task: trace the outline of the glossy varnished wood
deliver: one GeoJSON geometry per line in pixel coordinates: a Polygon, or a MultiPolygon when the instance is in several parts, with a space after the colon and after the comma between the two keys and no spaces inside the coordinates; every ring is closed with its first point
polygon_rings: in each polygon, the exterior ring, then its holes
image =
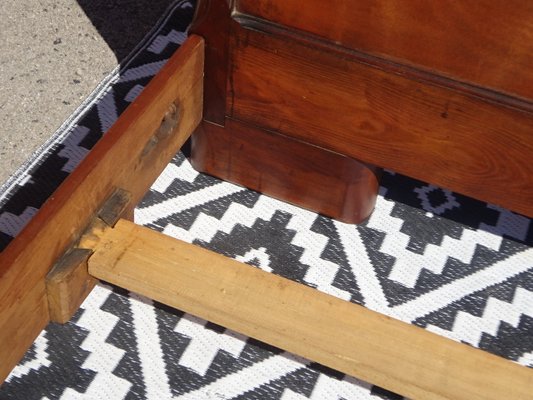
{"type": "Polygon", "coordinates": [[[241,67],[230,59],[232,42],[229,38],[242,35],[243,29],[230,15],[230,0],[199,0],[194,20],[189,31],[206,37],[206,58],[204,112],[204,123],[193,140],[192,163],[198,170],[242,185],[280,199],[346,222],[360,222],[367,217],[373,208],[377,193],[379,170],[371,165],[304,143],[263,128],[225,117],[232,114],[232,102],[227,99],[234,95],[232,81],[234,73],[241,67]],[[239,148],[247,150],[235,151],[239,148]]]}
{"type": "Polygon", "coordinates": [[[206,42],[204,80],[205,83],[204,88],[205,92],[203,110],[204,118],[209,121],[223,125],[226,114],[226,96],[229,62],[229,40],[231,20],[229,13],[229,0],[198,0],[194,20],[189,29],[190,32],[203,37],[206,42]]]}
{"type": "Polygon", "coordinates": [[[338,52],[312,46],[308,42],[284,36],[243,29],[232,36],[231,57],[232,68],[231,85],[227,100],[233,117],[354,158],[383,167],[533,216],[533,165],[530,160],[533,149],[533,114],[437,85],[429,84],[362,63],[338,52]]]}
{"type": "Polygon", "coordinates": [[[227,119],[224,128],[215,124],[204,122],[192,137],[192,164],[196,169],[297,205],[348,223],[359,223],[368,217],[374,208],[379,182],[380,170],[372,166],[363,164],[352,159],[273,132],[265,131],[238,121],[227,119]]]}
{"type": "Polygon", "coordinates": [[[529,100],[533,98],[533,4],[526,0],[472,0],[455,2],[443,1],[403,0],[398,1],[382,0],[338,0],[333,3],[320,0],[306,0],[303,8],[301,0],[237,0],[235,7],[237,13],[246,14],[314,35],[344,47],[422,69],[475,85],[529,100]]]}
{"type": "Polygon", "coordinates": [[[124,188],[131,193],[131,204],[138,202],[168,162],[199,123],[202,113],[203,75],[203,39],[194,36],[188,39],[100,141],[95,146],[89,154],[43,206],[34,218],[0,255],[0,382],[2,382],[49,320],[48,301],[45,289],[45,277],[52,266],[79,237],[108,196],[118,187],[124,188]],[[171,131],[159,129],[172,103],[177,105],[180,116],[177,126],[171,131]]]}

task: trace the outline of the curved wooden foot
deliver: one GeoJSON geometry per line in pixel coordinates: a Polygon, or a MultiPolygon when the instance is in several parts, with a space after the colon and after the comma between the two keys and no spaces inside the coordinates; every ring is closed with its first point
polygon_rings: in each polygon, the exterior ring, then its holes
{"type": "Polygon", "coordinates": [[[224,127],[204,121],[192,137],[192,164],[198,170],[228,181],[232,182],[347,223],[359,223],[367,219],[374,207],[379,185],[380,169],[330,151],[271,132],[258,129],[238,121],[227,119],[224,127]]]}

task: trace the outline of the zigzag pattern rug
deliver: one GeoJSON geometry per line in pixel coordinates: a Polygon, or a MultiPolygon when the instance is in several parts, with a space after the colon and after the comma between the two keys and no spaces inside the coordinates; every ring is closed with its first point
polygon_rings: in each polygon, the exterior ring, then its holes
{"type": "MultiPolygon", "coordinates": [[[[533,368],[533,225],[531,219],[449,191],[386,171],[375,211],[367,222],[358,226],[344,224],[194,171],[181,152],[174,158],[135,211],[136,222],[310,286],[333,295],[533,368]]],[[[67,325],[49,324],[0,390],[0,399],[318,399],[402,399],[395,394],[162,305],[120,289],[100,283],[67,325]]],[[[186,38],[186,27],[192,16],[194,3],[178,0],[132,56],[105,81],[28,164],[0,189],[0,249],[7,246],[55,189],[73,169],[186,38]]]]}

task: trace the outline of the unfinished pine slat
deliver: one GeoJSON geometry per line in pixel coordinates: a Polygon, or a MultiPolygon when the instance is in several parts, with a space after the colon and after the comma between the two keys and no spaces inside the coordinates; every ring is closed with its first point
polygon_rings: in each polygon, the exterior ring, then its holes
{"type": "Polygon", "coordinates": [[[104,201],[117,186],[132,193],[131,203],[136,204],[176,152],[190,135],[201,119],[202,109],[204,42],[199,36],[191,36],[174,55],[101,140],[96,145],[75,171],[63,183],[20,234],[0,255],[0,383],[4,380],[36,337],[49,321],[48,303],[45,288],[45,276],[56,261],[82,233],[104,201]],[[174,102],[177,107],[180,116],[172,135],[158,129],[174,102]]]}
{"type": "Polygon", "coordinates": [[[433,334],[422,329],[393,319],[294,282],[262,271],[193,245],[174,239],[121,219],[114,227],[104,232],[89,262],[89,273],[96,277],[149,297],[158,301],[346,373],[414,399],[458,399],[473,400],[530,399],[533,392],[533,371],[507,360],[433,334]]]}

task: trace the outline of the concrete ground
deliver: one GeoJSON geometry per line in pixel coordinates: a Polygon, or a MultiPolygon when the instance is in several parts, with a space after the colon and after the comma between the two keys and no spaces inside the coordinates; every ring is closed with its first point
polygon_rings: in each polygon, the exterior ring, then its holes
{"type": "Polygon", "coordinates": [[[91,92],[96,86],[135,46],[153,26],[173,0],[1,0],[0,8],[0,185],[48,138],[91,92]]]}

